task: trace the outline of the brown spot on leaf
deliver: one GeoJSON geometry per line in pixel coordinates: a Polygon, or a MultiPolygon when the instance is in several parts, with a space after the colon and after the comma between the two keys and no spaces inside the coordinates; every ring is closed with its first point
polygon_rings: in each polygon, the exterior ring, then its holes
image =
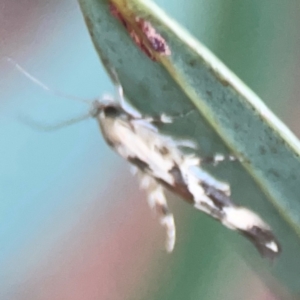
{"type": "Polygon", "coordinates": [[[120,21],[129,34],[134,43],[138,46],[141,51],[148,56],[151,60],[156,61],[158,56],[167,56],[171,55],[170,49],[167,43],[163,37],[158,33],[150,22],[145,20],[142,18],[135,16],[126,15],[119,10],[116,5],[110,2],[109,7],[111,13],[114,17],[120,21]]]}
{"type": "Polygon", "coordinates": [[[273,146],[271,146],[270,149],[271,153],[276,154],[278,153],[277,147],[273,146]]]}
{"type": "Polygon", "coordinates": [[[235,122],[233,126],[235,130],[239,130],[240,128],[240,124],[236,123],[235,122]]]}
{"type": "Polygon", "coordinates": [[[192,67],[194,67],[195,66],[197,62],[196,59],[192,59],[187,63],[192,67]]]}
{"type": "Polygon", "coordinates": [[[264,146],[260,146],[259,149],[259,151],[261,155],[265,155],[266,154],[266,150],[264,146]]]}
{"type": "Polygon", "coordinates": [[[165,55],[167,56],[171,55],[171,52],[164,38],[158,33],[157,33],[155,29],[150,22],[146,21],[142,18],[136,17],[135,19],[137,24],[144,34],[152,49],[153,50],[161,55],[165,55]]]}
{"type": "Polygon", "coordinates": [[[220,81],[224,87],[226,87],[230,85],[230,83],[226,80],[224,79],[220,81]]]}
{"type": "Polygon", "coordinates": [[[269,173],[273,175],[274,177],[279,178],[280,178],[280,173],[275,169],[271,168],[269,171],[269,173]]]}
{"type": "Polygon", "coordinates": [[[208,90],[206,92],[209,97],[211,98],[212,96],[212,92],[208,90]]]}

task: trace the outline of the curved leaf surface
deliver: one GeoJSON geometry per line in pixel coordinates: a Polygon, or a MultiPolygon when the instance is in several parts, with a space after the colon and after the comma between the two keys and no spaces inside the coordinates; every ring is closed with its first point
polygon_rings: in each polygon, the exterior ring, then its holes
{"type": "MultiPolygon", "coordinates": [[[[255,211],[269,223],[282,245],[283,252],[280,258],[271,266],[267,262],[263,262],[270,271],[292,292],[299,292],[300,264],[300,185],[298,181],[300,174],[300,144],[297,139],[263,103],[255,94],[251,91],[210,52],[153,4],[149,1],[135,0],[78,0],[95,47],[102,61],[111,64],[117,71],[126,96],[135,107],[147,115],[158,115],[162,113],[178,116],[173,123],[161,127],[161,131],[172,136],[189,138],[199,145],[198,156],[210,156],[216,153],[234,154],[242,159],[242,163],[225,163],[217,168],[207,168],[217,177],[230,183],[234,201],[255,211]],[[140,20],[147,20],[155,31],[161,38],[162,48],[151,52],[151,34],[140,26],[140,20]]],[[[262,261],[248,243],[236,237],[243,246],[245,258],[255,255],[255,259],[248,259],[257,266],[261,265],[262,261]]]]}

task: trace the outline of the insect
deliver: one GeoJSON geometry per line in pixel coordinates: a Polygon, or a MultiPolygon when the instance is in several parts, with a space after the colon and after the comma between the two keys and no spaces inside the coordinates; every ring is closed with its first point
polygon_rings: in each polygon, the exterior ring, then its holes
{"type": "MultiPolygon", "coordinates": [[[[272,260],[280,254],[282,248],[268,225],[254,212],[246,208],[236,205],[230,197],[230,185],[218,180],[202,168],[201,164],[208,159],[184,153],[183,148],[193,148],[197,147],[193,142],[186,140],[177,140],[169,136],[160,134],[157,127],[157,123],[169,123],[174,120],[164,114],[157,118],[143,116],[125,101],[122,86],[115,71],[111,69],[110,74],[115,84],[117,92],[116,98],[110,96],[106,96],[99,100],[93,101],[88,117],[92,117],[97,120],[104,138],[109,146],[132,165],[140,181],[140,185],[147,193],[147,197],[150,207],[156,211],[159,216],[160,222],[166,229],[166,248],[169,253],[174,249],[176,234],[174,218],[168,207],[164,190],[167,189],[181,197],[196,208],[212,217],[230,229],[238,232],[248,239],[257,249],[262,256],[272,260]]],[[[48,90],[50,89],[15,63],[16,67],[37,84],[48,90]]],[[[224,156],[217,155],[209,161],[213,163],[223,160],[224,156]]]]}
{"type": "Polygon", "coordinates": [[[164,115],[159,119],[140,116],[138,112],[129,111],[120,103],[124,103],[122,86],[117,82],[120,102],[106,103],[95,101],[92,115],[97,119],[106,142],[120,155],[136,167],[136,171],[140,179],[141,187],[147,191],[149,204],[151,208],[156,210],[160,216],[160,222],[166,229],[167,234],[166,249],[171,253],[175,244],[175,229],[174,218],[168,207],[164,191],[164,187],[181,196],[196,208],[208,214],[230,229],[236,230],[249,239],[263,256],[274,258],[280,251],[279,244],[267,224],[255,213],[245,208],[236,206],[230,198],[230,188],[228,184],[219,181],[201,168],[201,158],[183,153],[182,147],[194,147],[193,143],[183,140],[176,140],[170,137],[159,134],[158,130],[154,125],[158,122],[167,123],[172,121],[164,115]]]}

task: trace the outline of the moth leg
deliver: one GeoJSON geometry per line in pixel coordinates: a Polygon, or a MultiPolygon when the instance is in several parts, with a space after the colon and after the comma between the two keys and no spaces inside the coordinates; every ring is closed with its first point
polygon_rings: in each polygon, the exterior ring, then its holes
{"type": "Polygon", "coordinates": [[[217,154],[213,156],[209,156],[201,158],[201,163],[206,164],[212,164],[213,166],[217,166],[220,162],[229,161],[240,161],[242,160],[233,155],[229,155],[217,154]]]}
{"type": "Polygon", "coordinates": [[[164,114],[161,115],[157,117],[144,116],[140,116],[142,115],[135,117],[132,116],[132,118],[131,122],[133,123],[137,123],[137,124],[141,123],[146,124],[151,124],[152,127],[154,127],[153,125],[165,124],[172,123],[172,118],[164,114]]]}
{"type": "Polygon", "coordinates": [[[194,150],[198,148],[197,144],[194,141],[190,140],[174,140],[173,142],[176,147],[187,148],[194,150]]]}
{"type": "Polygon", "coordinates": [[[144,174],[140,174],[140,182],[141,188],[146,189],[148,196],[148,203],[151,209],[155,211],[159,216],[160,224],[165,227],[166,231],[166,248],[167,252],[172,252],[174,248],[175,244],[176,236],[176,231],[174,219],[173,215],[169,210],[164,192],[163,187],[159,184],[150,176],[144,174]]]}
{"type": "Polygon", "coordinates": [[[159,215],[159,217],[161,225],[165,227],[167,236],[166,239],[166,249],[168,252],[172,252],[174,248],[175,244],[176,234],[175,224],[173,215],[170,211],[167,204],[163,189],[161,185],[157,184],[156,188],[149,192],[148,196],[148,200],[150,207],[152,206],[159,215]]]}
{"type": "Polygon", "coordinates": [[[157,117],[143,116],[141,115],[137,116],[133,116],[131,113],[131,124],[138,126],[141,124],[145,127],[147,127],[155,132],[158,132],[158,129],[154,126],[158,124],[163,124],[172,123],[172,122],[171,118],[166,115],[162,114],[161,116],[157,117]]]}
{"type": "Polygon", "coordinates": [[[164,113],[157,117],[150,117],[147,119],[153,123],[162,124],[169,123],[173,123],[173,120],[176,119],[185,117],[189,115],[195,111],[196,110],[192,109],[186,112],[173,115],[168,115],[164,114],[164,113]]]}
{"type": "Polygon", "coordinates": [[[145,119],[149,122],[156,124],[165,124],[172,123],[173,121],[172,117],[169,116],[165,114],[161,114],[160,116],[145,117],[145,119]]]}
{"type": "Polygon", "coordinates": [[[123,86],[122,85],[115,69],[111,66],[109,62],[105,61],[105,65],[110,76],[113,82],[115,89],[115,97],[120,106],[124,111],[125,112],[134,119],[137,118],[141,118],[141,114],[127,102],[124,96],[123,86]]]}

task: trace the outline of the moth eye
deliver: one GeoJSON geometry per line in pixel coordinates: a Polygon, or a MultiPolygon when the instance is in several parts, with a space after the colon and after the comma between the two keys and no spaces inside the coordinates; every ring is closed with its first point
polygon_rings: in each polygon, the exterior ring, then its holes
{"type": "Polygon", "coordinates": [[[104,108],[104,112],[106,117],[114,117],[118,116],[120,112],[118,108],[113,106],[108,106],[104,108]]]}

